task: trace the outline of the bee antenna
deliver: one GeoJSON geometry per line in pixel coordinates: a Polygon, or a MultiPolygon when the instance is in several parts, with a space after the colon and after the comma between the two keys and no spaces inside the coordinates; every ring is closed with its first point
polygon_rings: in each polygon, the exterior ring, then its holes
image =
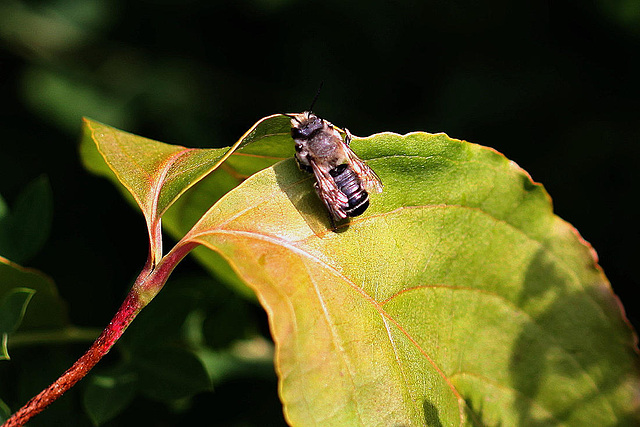
{"type": "Polygon", "coordinates": [[[309,112],[313,110],[313,107],[319,96],[319,95],[324,83],[324,81],[321,81],[320,85],[314,98],[309,108],[309,112]]]}
{"type": "Polygon", "coordinates": [[[300,120],[294,115],[285,113],[279,113],[282,114],[284,116],[288,117],[296,121],[301,124],[300,120]]]}

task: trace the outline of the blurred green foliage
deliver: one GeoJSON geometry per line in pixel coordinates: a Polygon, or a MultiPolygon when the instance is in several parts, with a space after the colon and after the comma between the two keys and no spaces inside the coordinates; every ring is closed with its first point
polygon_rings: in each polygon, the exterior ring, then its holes
{"type": "Polygon", "coordinates": [[[35,291],[29,288],[15,288],[5,294],[0,302],[0,360],[8,360],[10,357],[7,350],[8,335],[14,332],[19,326],[23,318],[27,306],[35,291]]]}
{"type": "Polygon", "coordinates": [[[19,195],[10,210],[0,195],[0,254],[15,262],[22,263],[28,260],[39,251],[47,239],[51,227],[53,203],[50,185],[46,177],[41,176],[28,185],[19,195]]]}
{"type": "MultiPolygon", "coordinates": [[[[520,164],[553,195],[556,212],[574,225],[597,248],[603,267],[634,321],[639,317],[630,295],[640,283],[631,271],[636,259],[637,215],[629,197],[637,193],[640,128],[640,8],[636,0],[488,2],[442,1],[364,2],[272,0],[220,1],[29,0],[0,0],[0,131],[0,193],[9,207],[16,206],[24,188],[43,173],[49,178],[53,196],[53,221],[49,237],[40,251],[25,261],[53,277],[69,306],[71,321],[80,327],[102,328],[111,317],[145,260],[147,245],[144,222],[109,183],[84,171],[76,154],[82,115],[158,140],[194,147],[230,146],[256,120],[271,113],[306,110],[321,80],[326,83],[314,109],[320,115],[360,136],[382,131],[446,131],[450,136],[492,146],[520,164]]],[[[261,375],[259,380],[236,376],[218,383],[213,392],[168,405],[140,396],[111,425],[138,425],[144,414],[145,425],[183,424],[215,411],[223,425],[282,425],[277,401],[275,376],[261,375]]],[[[83,344],[12,351],[11,368],[0,366],[3,389],[12,388],[14,396],[1,395],[14,410],[69,366],[87,346],[83,344]]],[[[221,297],[225,307],[236,307],[253,322],[253,334],[268,338],[265,315],[252,303],[230,292],[221,297]]],[[[68,424],[67,410],[82,413],[82,399],[76,390],[37,418],[32,425],[51,425],[62,419],[68,424]]],[[[188,259],[175,272],[176,280],[190,280],[202,270],[188,259]]],[[[104,369],[119,367],[126,356],[125,344],[104,362],[104,369]]],[[[241,330],[236,337],[220,337],[226,345],[247,335],[241,330]]],[[[221,307],[204,307],[205,318],[221,307]]],[[[74,425],[88,425],[89,418],[79,418],[74,425]]],[[[179,285],[170,281],[163,293],[179,285]]]]}

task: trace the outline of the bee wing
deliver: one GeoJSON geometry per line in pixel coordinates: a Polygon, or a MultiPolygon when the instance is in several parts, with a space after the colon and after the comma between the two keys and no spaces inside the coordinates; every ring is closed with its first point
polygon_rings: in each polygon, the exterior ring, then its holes
{"type": "Polygon", "coordinates": [[[383,185],[380,179],[375,172],[354,153],[349,146],[351,139],[351,133],[345,128],[346,139],[343,143],[343,149],[353,170],[359,177],[364,188],[368,191],[374,191],[378,193],[382,192],[383,188],[383,185]]]}
{"type": "Polygon", "coordinates": [[[316,188],[319,196],[327,208],[334,219],[338,220],[346,218],[347,214],[344,207],[348,206],[348,199],[346,195],[340,191],[329,173],[321,168],[313,161],[310,162],[316,181],[316,188]]]}

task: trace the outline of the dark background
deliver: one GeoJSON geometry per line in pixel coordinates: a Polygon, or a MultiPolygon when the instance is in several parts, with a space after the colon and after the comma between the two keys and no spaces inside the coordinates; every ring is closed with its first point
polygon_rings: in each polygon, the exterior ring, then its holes
{"type": "MultiPolygon", "coordinates": [[[[279,112],[297,112],[307,109],[321,81],[324,86],[314,111],[359,136],[385,131],[404,133],[417,130],[437,132],[496,148],[525,169],[552,194],[556,214],[573,224],[597,251],[603,268],[636,326],[640,317],[633,292],[640,282],[633,269],[639,256],[636,203],[640,158],[640,2],[632,0],[482,1],[338,1],[306,2],[293,0],[213,1],[146,1],[105,0],[1,1],[0,6],[0,193],[10,204],[25,185],[44,173],[51,181],[55,206],[51,236],[41,252],[27,264],[52,276],[69,305],[74,324],[98,327],[106,325],[146,258],[147,245],[143,217],[127,205],[111,184],[82,170],[77,152],[81,115],[157,140],[193,147],[229,146],[260,117],[279,112]]],[[[276,391],[274,382],[264,387],[274,400],[276,391]]],[[[198,266],[188,264],[179,268],[177,274],[198,266]]]]}

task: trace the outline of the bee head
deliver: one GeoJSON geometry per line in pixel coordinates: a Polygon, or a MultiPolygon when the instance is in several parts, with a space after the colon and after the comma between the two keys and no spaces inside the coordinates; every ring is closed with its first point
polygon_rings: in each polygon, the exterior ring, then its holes
{"type": "Polygon", "coordinates": [[[324,121],[309,111],[303,113],[293,115],[285,114],[286,116],[291,118],[291,134],[293,139],[308,139],[315,133],[324,128],[324,121]]]}
{"type": "Polygon", "coordinates": [[[293,139],[309,139],[315,133],[320,131],[326,124],[331,125],[318,117],[311,112],[318,98],[324,82],[321,82],[317,92],[309,108],[309,110],[298,114],[283,114],[291,119],[291,134],[293,139]]]}

